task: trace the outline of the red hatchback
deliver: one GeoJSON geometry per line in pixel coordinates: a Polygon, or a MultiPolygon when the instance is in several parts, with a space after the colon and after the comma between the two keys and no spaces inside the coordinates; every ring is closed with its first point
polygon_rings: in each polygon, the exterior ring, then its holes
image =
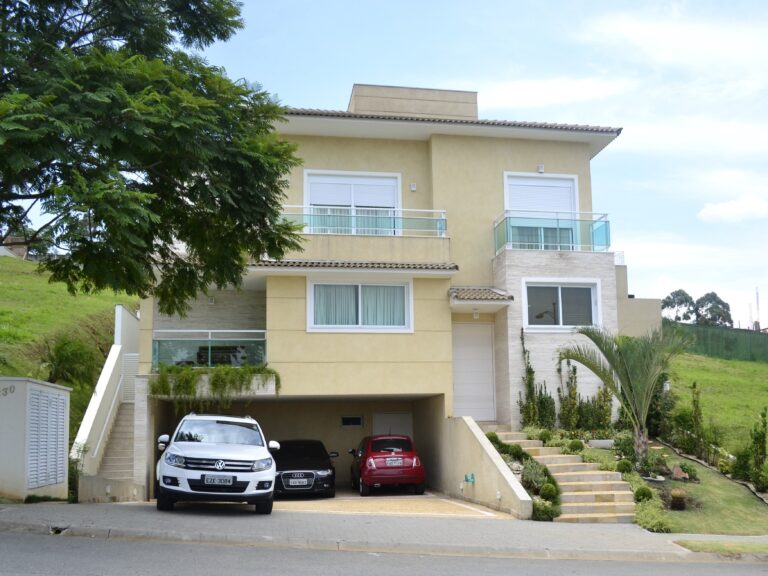
{"type": "Polygon", "coordinates": [[[351,467],[351,475],[353,488],[358,488],[362,497],[370,494],[370,489],[374,487],[402,485],[413,485],[416,494],[423,494],[425,489],[425,472],[420,459],[409,436],[402,435],[379,435],[365,437],[356,448],[348,450],[354,460],[351,467]]]}

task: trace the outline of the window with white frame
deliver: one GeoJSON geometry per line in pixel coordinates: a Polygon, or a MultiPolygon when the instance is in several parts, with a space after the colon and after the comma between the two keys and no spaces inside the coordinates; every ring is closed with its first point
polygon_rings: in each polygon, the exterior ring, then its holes
{"type": "Polygon", "coordinates": [[[307,171],[306,190],[310,213],[310,232],[321,234],[394,235],[398,233],[397,218],[399,203],[399,176],[395,174],[330,172],[320,171],[307,171]]]}
{"type": "Polygon", "coordinates": [[[577,283],[571,284],[563,283],[528,282],[525,286],[527,315],[526,320],[526,326],[541,327],[551,326],[556,327],[592,326],[599,323],[597,285],[588,283],[577,283]]]}
{"type": "Polygon", "coordinates": [[[348,283],[314,282],[309,285],[309,329],[348,331],[405,331],[410,328],[411,306],[410,287],[409,283],[348,283]]]}
{"type": "Polygon", "coordinates": [[[577,210],[577,180],[575,176],[527,175],[512,173],[505,173],[505,207],[507,211],[508,243],[517,249],[534,250],[573,250],[577,242],[578,221],[577,210]]]}

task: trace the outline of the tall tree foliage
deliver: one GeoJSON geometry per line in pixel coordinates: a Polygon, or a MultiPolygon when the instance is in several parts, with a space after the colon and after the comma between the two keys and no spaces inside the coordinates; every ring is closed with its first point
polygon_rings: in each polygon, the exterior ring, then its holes
{"type": "Polygon", "coordinates": [[[228,39],[242,24],[235,0],[102,0],[8,1],[0,2],[0,239],[22,229],[28,242],[51,237],[58,254],[42,263],[54,280],[66,282],[71,292],[110,288],[144,296],[155,294],[164,313],[183,313],[187,300],[210,285],[239,284],[248,257],[278,257],[300,245],[294,227],[280,218],[287,172],[298,163],[293,146],[276,138],[272,126],[281,119],[282,109],[264,90],[228,80],[224,71],[185,51],[228,39]],[[40,209],[45,218],[33,228],[30,214],[40,209]]]}
{"type": "Polygon", "coordinates": [[[695,300],[684,289],[679,289],[672,292],[662,300],[662,312],[672,320],[680,322],[692,322],[698,325],[731,327],[733,323],[730,311],[730,305],[719,297],[715,292],[710,292],[695,300]]]}
{"type": "Polygon", "coordinates": [[[594,373],[621,403],[633,429],[636,455],[640,461],[647,455],[648,447],[647,419],[654,393],[661,380],[660,376],[666,371],[673,356],[682,352],[690,343],[687,337],[676,330],[657,331],[641,337],[617,336],[605,330],[592,327],[583,327],[576,331],[588,339],[590,344],[569,346],[561,349],[559,353],[560,360],[571,360],[581,364],[594,373]]]}

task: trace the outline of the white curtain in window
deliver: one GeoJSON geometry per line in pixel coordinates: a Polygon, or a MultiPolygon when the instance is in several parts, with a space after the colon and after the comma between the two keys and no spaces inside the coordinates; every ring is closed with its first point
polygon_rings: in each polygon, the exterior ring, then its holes
{"type": "Polygon", "coordinates": [[[358,324],[358,304],[357,285],[320,285],[314,286],[314,323],[318,326],[353,326],[358,324]]]}
{"type": "Polygon", "coordinates": [[[405,286],[362,286],[362,324],[368,326],[405,326],[405,286]]]}

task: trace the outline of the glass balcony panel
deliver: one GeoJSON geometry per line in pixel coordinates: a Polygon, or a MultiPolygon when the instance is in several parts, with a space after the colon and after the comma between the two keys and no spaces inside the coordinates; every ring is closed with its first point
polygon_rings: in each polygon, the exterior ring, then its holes
{"type": "Polygon", "coordinates": [[[495,246],[497,251],[506,246],[516,250],[590,251],[603,252],[610,248],[610,230],[609,223],[603,214],[579,213],[553,213],[549,215],[544,212],[528,213],[509,211],[503,217],[497,220],[494,230],[495,246]]]}
{"type": "Polygon", "coordinates": [[[202,367],[221,365],[237,366],[262,364],[266,362],[266,343],[265,339],[239,338],[205,338],[195,337],[193,331],[187,333],[167,334],[160,337],[156,334],[153,344],[153,369],[157,369],[161,365],[195,366],[202,367]]]}
{"type": "Polygon", "coordinates": [[[305,234],[314,234],[389,236],[421,236],[442,237],[446,235],[447,225],[444,211],[396,209],[390,208],[335,206],[284,206],[284,218],[292,222],[303,225],[305,234]]]}

